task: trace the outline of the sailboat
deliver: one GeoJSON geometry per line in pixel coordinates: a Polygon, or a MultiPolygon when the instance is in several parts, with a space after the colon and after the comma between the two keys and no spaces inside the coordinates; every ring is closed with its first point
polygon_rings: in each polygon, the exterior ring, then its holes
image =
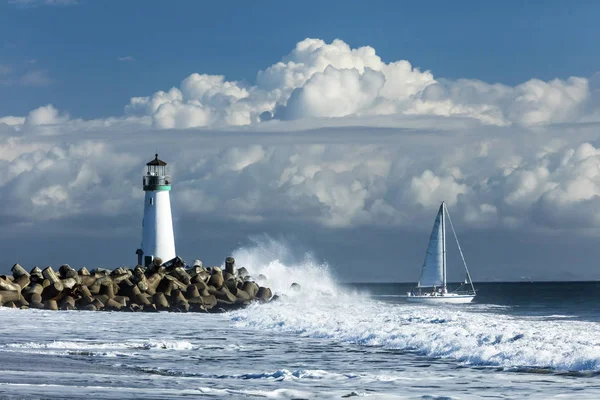
{"type": "Polygon", "coordinates": [[[407,293],[407,300],[410,301],[428,303],[452,303],[456,304],[469,303],[473,300],[476,295],[476,291],[473,285],[470,274],[447,209],[445,202],[442,202],[437,215],[430,238],[421,272],[421,276],[416,288],[407,293]],[[466,273],[465,281],[456,290],[449,292],[447,287],[446,262],[446,216],[450,223],[451,229],[454,235],[466,273]]]}

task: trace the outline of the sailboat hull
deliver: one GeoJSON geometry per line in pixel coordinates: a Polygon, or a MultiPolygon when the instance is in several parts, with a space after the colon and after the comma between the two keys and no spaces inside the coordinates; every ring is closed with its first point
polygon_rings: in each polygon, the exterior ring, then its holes
{"type": "Polygon", "coordinates": [[[471,303],[475,296],[476,295],[463,295],[447,294],[443,296],[419,295],[415,295],[407,294],[407,301],[414,302],[430,304],[464,304],[471,303]]]}

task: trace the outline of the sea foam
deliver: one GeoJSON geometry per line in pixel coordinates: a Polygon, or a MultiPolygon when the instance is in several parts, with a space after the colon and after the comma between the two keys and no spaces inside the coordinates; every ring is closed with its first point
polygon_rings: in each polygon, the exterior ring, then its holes
{"type": "Polygon", "coordinates": [[[252,274],[262,273],[268,277],[267,284],[282,296],[278,301],[265,305],[258,305],[232,313],[231,319],[237,326],[266,331],[279,332],[348,343],[361,346],[380,346],[387,349],[407,351],[434,358],[439,358],[469,366],[494,366],[508,369],[521,368],[544,368],[560,371],[600,371],[600,325],[596,323],[557,318],[548,320],[512,316],[502,313],[503,308],[499,306],[497,311],[480,312],[481,305],[461,306],[431,306],[383,302],[359,293],[350,293],[337,286],[326,264],[318,263],[308,257],[294,263],[285,263],[282,259],[287,250],[280,243],[267,241],[250,248],[239,250],[234,254],[240,266],[246,266],[252,274]],[[299,292],[290,289],[291,282],[297,282],[303,287],[299,292]]]}

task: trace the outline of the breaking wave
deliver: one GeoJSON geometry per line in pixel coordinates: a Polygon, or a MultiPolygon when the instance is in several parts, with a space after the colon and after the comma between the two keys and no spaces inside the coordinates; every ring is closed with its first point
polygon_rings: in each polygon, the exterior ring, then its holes
{"type": "Polygon", "coordinates": [[[337,341],[360,346],[379,346],[386,349],[403,351],[459,363],[466,366],[491,366],[514,370],[534,370],[542,368],[554,371],[600,371],[600,324],[573,320],[561,315],[551,319],[524,318],[503,314],[501,306],[496,313],[478,313],[475,307],[445,307],[383,302],[359,293],[350,293],[336,285],[326,264],[318,263],[308,257],[288,263],[282,260],[289,250],[280,243],[268,240],[251,248],[242,249],[235,252],[236,261],[254,274],[263,274],[269,278],[265,283],[282,296],[278,301],[265,305],[255,306],[232,313],[232,320],[237,326],[337,341]],[[300,291],[290,289],[291,282],[298,282],[302,287],[300,291]]]}

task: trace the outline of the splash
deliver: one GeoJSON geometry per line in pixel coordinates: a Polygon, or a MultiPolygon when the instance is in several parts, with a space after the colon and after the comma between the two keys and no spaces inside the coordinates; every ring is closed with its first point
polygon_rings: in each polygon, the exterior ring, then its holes
{"type": "Polygon", "coordinates": [[[297,291],[291,288],[292,283],[298,283],[303,289],[303,296],[332,296],[342,293],[341,289],[336,285],[328,267],[326,263],[316,261],[310,253],[304,253],[298,258],[286,243],[265,236],[258,238],[252,238],[253,245],[247,248],[241,248],[233,252],[237,267],[245,267],[253,277],[262,285],[270,287],[274,293],[293,297],[299,295],[297,291]],[[258,279],[262,275],[267,279],[258,279]]]}

